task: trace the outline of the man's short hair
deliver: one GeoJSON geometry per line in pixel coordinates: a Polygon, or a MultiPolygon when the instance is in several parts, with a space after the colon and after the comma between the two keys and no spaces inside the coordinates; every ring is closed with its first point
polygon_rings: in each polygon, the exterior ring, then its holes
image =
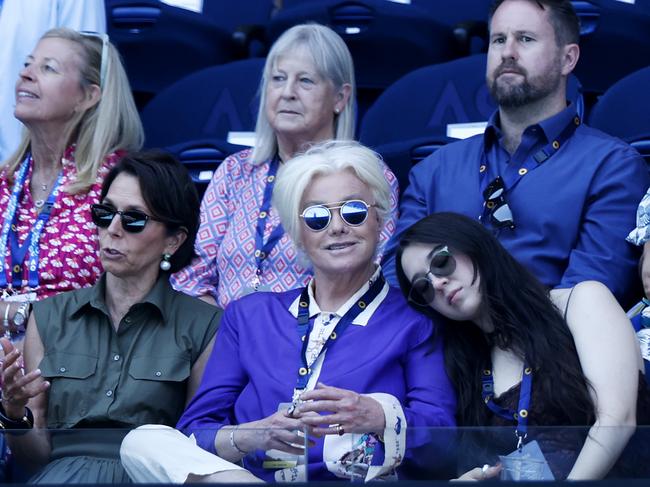
{"type": "MultiPolygon", "coordinates": [[[[580,23],[577,15],[570,0],[526,0],[537,5],[543,10],[549,9],[550,15],[550,19],[555,32],[556,42],[560,47],[569,44],[579,44],[580,32],[580,23]]],[[[507,0],[494,0],[489,13],[489,22],[491,23],[492,18],[497,9],[507,0]]]]}

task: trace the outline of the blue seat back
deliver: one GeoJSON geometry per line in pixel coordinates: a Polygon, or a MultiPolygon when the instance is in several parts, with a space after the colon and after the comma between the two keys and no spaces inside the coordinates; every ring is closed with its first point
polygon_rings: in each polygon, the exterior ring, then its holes
{"type": "Polygon", "coordinates": [[[136,92],[150,93],[154,94],[175,81],[201,68],[230,61],[236,57],[236,47],[229,33],[212,22],[209,18],[198,13],[175,7],[153,0],[106,0],[106,9],[108,34],[123,58],[132,89],[136,92]]]}
{"type": "Polygon", "coordinates": [[[273,0],[207,0],[203,2],[203,8],[202,13],[213,21],[213,22],[229,32],[236,32],[241,26],[260,25],[266,25],[270,20],[273,7],[273,0]]]}
{"type": "Polygon", "coordinates": [[[575,72],[583,84],[585,92],[602,93],[614,83],[628,74],[644,67],[650,63],[650,2],[646,0],[637,0],[633,4],[616,0],[590,0],[573,2],[581,21],[580,58],[575,72]]]}
{"type": "Polygon", "coordinates": [[[201,70],[178,81],[161,92],[147,105],[141,114],[146,136],[145,145],[149,147],[163,147],[197,139],[214,138],[226,140],[229,131],[253,131],[259,104],[257,94],[265,59],[257,58],[234,62],[201,70]]]}
{"type": "Polygon", "coordinates": [[[171,85],[160,93],[146,106],[141,115],[146,137],[145,147],[162,147],[176,155],[187,167],[200,192],[204,190],[213,172],[226,156],[244,148],[227,142],[229,131],[254,131],[259,102],[257,94],[265,60],[260,58],[233,62],[200,70],[171,85]]]}
{"type": "Polygon", "coordinates": [[[589,120],[590,125],[622,139],[634,146],[644,157],[650,166],[650,65],[623,78],[611,86],[598,101],[592,109],[589,120]]]}

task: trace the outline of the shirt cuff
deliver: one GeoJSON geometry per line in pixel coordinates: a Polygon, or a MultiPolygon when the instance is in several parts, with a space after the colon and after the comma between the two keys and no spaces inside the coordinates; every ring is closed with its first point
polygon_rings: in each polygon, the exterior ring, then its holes
{"type": "Polygon", "coordinates": [[[641,246],[645,244],[650,238],[650,226],[644,226],[642,227],[638,227],[631,231],[625,240],[637,246],[641,246]]]}
{"type": "Polygon", "coordinates": [[[377,401],[381,406],[383,410],[385,419],[385,428],[383,432],[384,454],[384,459],[382,465],[370,465],[365,479],[366,483],[390,472],[400,465],[404,457],[405,452],[406,434],[406,419],[401,405],[395,396],[385,393],[373,393],[364,395],[377,401]]]}

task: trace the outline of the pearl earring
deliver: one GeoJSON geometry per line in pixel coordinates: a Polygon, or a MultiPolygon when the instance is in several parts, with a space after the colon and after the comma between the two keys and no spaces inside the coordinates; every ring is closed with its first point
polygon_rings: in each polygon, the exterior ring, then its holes
{"type": "Polygon", "coordinates": [[[163,271],[169,271],[171,267],[171,263],[169,261],[171,257],[171,254],[167,253],[162,254],[162,259],[160,263],[160,269],[163,271]]]}

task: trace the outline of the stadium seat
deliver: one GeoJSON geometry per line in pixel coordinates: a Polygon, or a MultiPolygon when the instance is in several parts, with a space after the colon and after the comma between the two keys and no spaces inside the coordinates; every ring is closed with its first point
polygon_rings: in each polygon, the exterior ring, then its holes
{"type": "Polygon", "coordinates": [[[241,26],[258,25],[266,25],[269,21],[273,8],[273,0],[203,0],[203,6],[202,13],[213,21],[213,22],[229,32],[236,32],[241,26]]]}
{"type": "Polygon", "coordinates": [[[165,87],[188,74],[205,67],[235,60],[236,48],[230,33],[214,24],[210,19],[198,13],[170,6],[156,0],[106,0],[106,9],[108,34],[123,58],[132,88],[141,107],[145,101],[165,87]]]}
{"type": "Polygon", "coordinates": [[[178,81],[162,91],[146,106],[141,115],[146,137],[145,147],[166,147],[188,165],[195,180],[200,186],[209,180],[209,171],[213,171],[227,155],[243,147],[227,144],[229,131],[254,131],[258,104],[257,92],[265,60],[259,58],[238,61],[201,70],[178,81]]]}
{"type": "MultiPolygon", "coordinates": [[[[366,113],[360,128],[360,141],[378,151],[396,175],[402,190],[407,186],[410,168],[441,146],[455,140],[447,136],[447,124],[485,122],[496,107],[490,96],[485,82],[486,54],[479,54],[445,63],[420,68],[408,74],[389,87],[366,113]]],[[[584,116],[584,107],[579,81],[572,75],[569,79],[568,98],[576,102],[579,115],[584,116]]]]}
{"type": "Polygon", "coordinates": [[[242,57],[251,57],[262,56],[266,54],[266,29],[271,17],[273,9],[273,0],[204,0],[202,13],[218,26],[231,33],[242,57]]]}
{"type": "Polygon", "coordinates": [[[622,139],[634,146],[644,157],[646,161],[650,166],[650,65],[629,75],[612,85],[599,100],[593,108],[589,118],[590,125],[622,139]]]}
{"type": "Polygon", "coordinates": [[[582,82],[585,93],[601,94],[617,81],[627,75],[650,64],[650,1],[641,0],[631,3],[614,0],[573,1],[582,24],[581,41],[581,54],[575,73],[582,82]]]}
{"type": "Polygon", "coordinates": [[[328,25],[342,37],[348,46],[354,59],[358,92],[358,102],[360,114],[388,86],[398,78],[418,67],[453,59],[457,54],[452,28],[437,21],[430,14],[411,5],[404,5],[382,0],[323,0],[319,1],[307,1],[299,5],[281,10],[270,22],[268,36],[271,43],[291,26],[310,21],[328,25]]]}

